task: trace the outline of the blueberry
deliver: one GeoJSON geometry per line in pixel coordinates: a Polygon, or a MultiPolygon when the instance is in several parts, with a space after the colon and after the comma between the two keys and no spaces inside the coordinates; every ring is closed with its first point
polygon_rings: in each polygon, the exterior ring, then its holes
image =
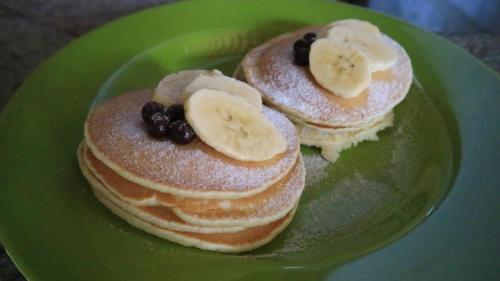
{"type": "Polygon", "coordinates": [[[150,123],[152,115],[159,112],[163,112],[164,111],[164,107],[160,104],[152,101],[145,104],[144,105],[141,112],[142,119],[147,123],[150,123]]]}
{"type": "Polygon", "coordinates": [[[174,143],[181,144],[187,144],[191,142],[195,137],[196,135],[194,131],[187,121],[185,120],[177,120],[170,124],[168,133],[170,138],[174,143]]]}
{"type": "Polygon", "coordinates": [[[161,124],[155,125],[150,124],[146,124],[146,127],[147,131],[152,137],[157,138],[163,138],[167,136],[168,132],[168,125],[161,124]]]}
{"type": "Polygon", "coordinates": [[[309,43],[309,45],[316,40],[317,36],[315,33],[309,32],[310,33],[306,33],[303,37],[304,40],[309,43]]]}
{"type": "Polygon", "coordinates": [[[175,104],[168,107],[166,111],[166,115],[168,116],[170,121],[173,122],[175,121],[184,119],[184,110],[183,105],[179,104],[175,104]]]}
{"type": "Polygon", "coordinates": [[[309,65],[309,55],[311,44],[316,40],[317,36],[315,33],[309,32],[304,35],[303,38],[296,41],[295,42],[293,46],[294,52],[294,60],[296,64],[301,66],[305,66],[309,65]]]}
{"type": "Polygon", "coordinates": [[[305,66],[309,65],[309,50],[304,50],[306,51],[299,51],[294,53],[294,60],[296,64],[301,66],[305,66]]]}
{"type": "Polygon", "coordinates": [[[168,116],[166,115],[164,111],[154,113],[150,118],[150,120],[148,123],[154,126],[160,126],[158,125],[168,126],[170,122],[170,120],[168,116]]]}
{"type": "Polygon", "coordinates": [[[165,112],[163,110],[153,114],[149,119],[149,122],[146,122],[146,127],[147,131],[152,137],[157,138],[162,138],[167,136],[168,130],[169,120],[168,116],[166,116],[165,112]]]}
{"type": "Polygon", "coordinates": [[[304,39],[300,39],[294,42],[293,48],[294,52],[302,51],[308,49],[309,47],[307,43],[304,39]]]}

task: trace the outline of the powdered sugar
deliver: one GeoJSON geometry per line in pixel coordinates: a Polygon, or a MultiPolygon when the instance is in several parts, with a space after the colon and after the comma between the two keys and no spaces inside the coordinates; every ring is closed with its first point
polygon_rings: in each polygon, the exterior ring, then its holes
{"type": "Polygon", "coordinates": [[[307,172],[306,177],[306,187],[312,187],[316,184],[322,181],[328,174],[327,168],[330,163],[318,154],[309,154],[303,156],[304,162],[305,167],[307,172]]]}
{"type": "Polygon", "coordinates": [[[311,240],[323,235],[332,235],[332,238],[341,236],[349,231],[352,231],[359,226],[360,219],[365,219],[370,216],[374,209],[378,208],[381,200],[389,191],[387,186],[381,183],[365,178],[362,174],[354,173],[352,177],[344,180],[336,184],[334,188],[305,204],[306,213],[316,214],[304,223],[291,230],[297,235],[293,239],[286,241],[284,251],[293,251],[305,245],[311,240]]]}
{"type": "Polygon", "coordinates": [[[395,41],[384,35],[383,40],[388,44],[393,47],[397,54],[398,59],[393,67],[383,75],[379,73],[374,74],[373,79],[366,93],[349,101],[343,100],[328,93],[314,81],[307,67],[300,67],[293,63],[292,45],[294,41],[308,31],[315,31],[315,28],[306,28],[279,36],[254,49],[247,55],[242,63],[247,81],[262,92],[265,100],[289,114],[303,120],[331,126],[344,125],[355,125],[376,117],[389,111],[404,98],[411,83],[412,75],[411,63],[405,52],[395,41]],[[355,101],[355,106],[348,104],[355,101]]]}
{"type": "Polygon", "coordinates": [[[141,91],[143,92],[121,95],[100,105],[91,112],[87,121],[87,142],[91,142],[101,155],[105,155],[111,162],[117,165],[132,176],[159,184],[180,189],[187,189],[201,191],[246,191],[266,186],[276,181],[289,171],[295,162],[299,148],[297,135],[291,122],[283,114],[264,107],[263,112],[269,120],[276,125],[287,141],[288,149],[284,155],[280,155],[268,161],[255,163],[237,161],[219,154],[205,144],[198,140],[184,146],[174,144],[167,140],[157,140],[148,136],[140,116],[140,111],[143,104],[151,99],[152,91],[141,91]]]}
{"type": "Polygon", "coordinates": [[[332,187],[317,195],[302,201],[299,206],[301,211],[296,214],[295,221],[301,223],[293,223],[285,235],[282,246],[272,253],[256,256],[279,256],[304,251],[318,246],[318,241],[339,239],[358,230],[362,226],[369,222],[383,206],[381,204],[387,196],[391,193],[390,186],[372,179],[367,178],[358,172],[354,172],[351,176],[343,179],[338,182],[332,187]]]}

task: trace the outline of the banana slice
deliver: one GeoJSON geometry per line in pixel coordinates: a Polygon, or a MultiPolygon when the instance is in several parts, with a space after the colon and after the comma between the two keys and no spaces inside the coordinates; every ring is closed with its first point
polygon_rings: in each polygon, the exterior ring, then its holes
{"type": "Polygon", "coordinates": [[[360,94],[371,82],[371,74],[369,64],[367,58],[364,53],[353,45],[345,44],[326,38],[316,40],[312,45],[309,56],[310,64],[310,70],[317,82],[325,88],[336,95],[346,98],[351,98],[360,94]]]}
{"type": "Polygon", "coordinates": [[[260,92],[249,85],[248,84],[233,78],[225,76],[219,72],[219,74],[201,74],[188,85],[184,90],[182,95],[185,100],[191,95],[197,91],[203,89],[209,89],[223,91],[242,98],[250,104],[260,111],[262,108],[262,101],[260,92]]]}
{"type": "Polygon", "coordinates": [[[365,53],[368,59],[370,66],[371,72],[385,70],[391,67],[396,61],[397,57],[395,51],[389,45],[385,43],[378,37],[369,32],[351,27],[345,26],[336,26],[329,29],[327,33],[327,37],[338,42],[355,46],[365,53]]]}
{"type": "Polygon", "coordinates": [[[320,32],[320,36],[325,36],[327,35],[329,30],[335,27],[341,27],[339,26],[349,27],[372,35],[378,37],[380,37],[380,32],[379,28],[375,25],[369,22],[355,19],[343,19],[345,20],[341,20],[335,21],[325,26],[320,32]]]}
{"type": "Polygon", "coordinates": [[[165,106],[169,106],[175,104],[183,104],[185,100],[182,94],[183,91],[186,87],[189,84],[201,74],[210,75],[219,71],[201,70],[185,70],[165,76],[159,83],[156,88],[153,96],[153,100],[164,105],[165,106]]]}
{"type": "Polygon", "coordinates": [[[287,147],[286,141],[274,124],[267,120],[263,114],[253,106],[242,98],[223,91],[206,89],[202,89],[192,94],[184,105],[186,118],[200,139],[219,152],[232,158],[243,161],[262,161],[270,159],[276,155],[285,151],[287,147]]]}

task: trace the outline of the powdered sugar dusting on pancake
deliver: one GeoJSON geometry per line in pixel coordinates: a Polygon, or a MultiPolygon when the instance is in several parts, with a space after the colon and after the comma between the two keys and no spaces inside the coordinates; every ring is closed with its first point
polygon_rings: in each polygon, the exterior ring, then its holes
{"type": "Polygon", "coordinates": [[[304,121],[331,126],[352,126],[383,115],[389,111],[396,105],[403,100],[407,93],[412,80],[412,70],[410,60],[403,48],[393,40],[386,36],[382,36],[385,42],[394,48],[398,58],[394,66],[388,70],[372,74],[372,83],[360,96],[350,99],[343,99],[328,92],[318,84],[315,81],[307,67],[296,66],[293,62],[293,52],[292,48],[293,42],[309,31],[317,31],[318,28],[309,27],[297,31],[281,35],[250,51],[243,60],[242,65],[247,82],[261,91],[265,101],[272,104],[286,113],[304,121]]]}
{"type": "Polygon", "coordinates": [[[152,91],[145,90],[119,96],[100,105],[89,114],[86,124],[86,142],[97,157],[118,173],[130,180],[160,191],[173,193],[177,195],[190,195],[194,197],[206,197],[206,193],[214,192],[216,197],[239,197],[248,196],[245,192],[256,193],[264,189],[281,178],[291,169],[297,158],[299,147],[298,138],[292,123],[282,114],[269,108],[264,108],[263,113],[269,120],[275,124],[288,142],[288,150],[270,160],[261,162],[243,162],[232,159],[218,153],[198,139],[187,145],[177,145],[168,140],[158,140],[150,137],[145,130],[140,113],[143,104],[152,99],[152,91]]]}

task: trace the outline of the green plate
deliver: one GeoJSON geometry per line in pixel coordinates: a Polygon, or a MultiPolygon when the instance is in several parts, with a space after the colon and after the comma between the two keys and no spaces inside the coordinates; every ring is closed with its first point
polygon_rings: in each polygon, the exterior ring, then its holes
{"type": "Polygon", "coordinates": [[[460,49],[438,37],[395,19],[352,6],[315,1],[241,1],[215,0],[211,1],[191,1],[150,9],[113,22],[73,42],[38,68],[13,97],[0,119],[0,240],[23,274],[31,281],[84,280],[415,280],[495,280],[500,278],[498,267],[500,227],[500,179],[496,166],[499,157],[500,125],[497,111],[500,105],[500,80],[498,75],[460,49]],[[277,34],[306,25],[319,24],[347,17],[356,17],[374,22],[406,48],[413,62],[415,80],[405,101],[396,108],[395,126],[380,133],[380,141],[364,143],[345,152],[335,165],[330,165],[319,157],[315,148],[302,147],[308,171],[307,186],[293,223],[270,244],[254,251],[236,255],[219,254],[176,245],[133,228],[116,217],[95,200],[79,171],[75,155],[88,109],[95,103],[125,91],[154,86],[161,77],[170,72],[190,68],[219,68],[229,74],[248,49],[277,34]]]}

